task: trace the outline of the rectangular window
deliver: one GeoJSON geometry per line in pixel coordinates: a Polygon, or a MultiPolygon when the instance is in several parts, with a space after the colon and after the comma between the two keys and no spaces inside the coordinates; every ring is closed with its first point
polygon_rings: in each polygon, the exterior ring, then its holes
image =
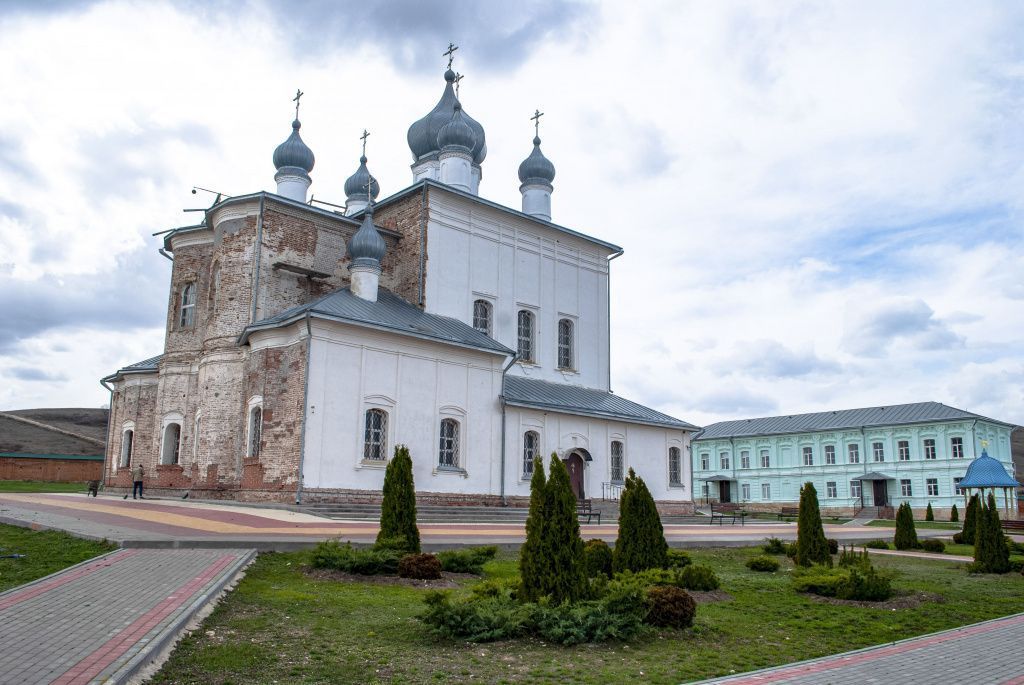
{"type": "Polygon", "coordinates": [[[760,453],[760,463],[762,468],[770,468],[770,461],[769,450],[763,449],[760,453]]]}
{"type": "Polygon", "coordinates": [[[960,486],[960,482],[962,481],[962,477],[955,477],[953,480],[955,495],[960,496],[964,494],[960,486]]]}
{"type": "Polygon", "coordinates": [[[730,458],[728,452],[720,452],[720,468],[724,470],[730,469],[730,458]]]}
{"type": "Polygon", "coordinates": [[[934,439],[926,439],[923,441],[924,449],[924,458],[927,460],[936,460],[936,445],[934,439]]]}
{"type": "Polygon", "coordinates": [[[183,329],[190,328],[195,324],[196,287],[196,283],[188,283],[183,286],[180,297],[179,328],[183,329]]]}
{"type": "Polygon", "coordinates": [[[750,485],[744,482],[741,486],[742,499],[745,501],[750,500],[750,485]]]}
{"type": "Polygon", "coordinates": [[[558,365],[559,369],[573,369],[573,322],[568,319],[561,319],[558,323],[558,347],[557,351],[558,365]]]}
{"type": "Polygon", "coordinates": [[[750,469],[750,454],[748,450],[742,450],[741,453],[741,469],[750,469]]]}
{"type": "Polygon", "coordinates": [[[857,480],[850,480],[850,494],[852,498],[860,498],[862,494],[862,490],[861,489],[862,485],[861,481],[857,480]]]}
{"type": "Polygon", "coordinates": [[[710,466],[710,455],[706,453],[701,453],[700,458],[701,470],[709,470],[710,466]]]}
{"type": "Polygon", "coordinates": [[[622,442],[618,441],[612,441],[611,444],[610,474],[611,482],[622,482],[624,470],[623,466],[624,456],[624,447],[622,442]]]}
{"type": "Polygon", "coordinates": [[[809,446],[802,447],[803,463],[804,466],[813,466],[813,449],[809,446]]]}
{"type": "Polygon", "coordinates": [[[953,437],[951,440],[951,453],[953,458],[959,459],[964,457],[963,444],[963,437],[953,437]]]}
{"type": "Polygon", "coordinates": [[[855,444],[848,444],[848,463],[855,464],[860,463],[859,449],[859,445],[855,444]]]}
{"type": "Polygon", "coordinates": [[[438,465],[444,467],[459,468],[459,424],[456,420],[446,418],[441,421],[439,437],[439,458],[438,465]]]}
{"type": "Polygon", "coordinates": [[[708,483],[704,482],[701,486],[701,493],[702,497],[706,498],[708,497],[709,489],[708,483]]]}
{"type": "Polygon", "coordinates": [[[904,440],[900,440],[898,443],[898,459],[901,461],[910,461],[910,454],[909,441],[904,440]]]}
{"type": "Polygon", "coordinates": [[[824,448],[825,460],[826,465],[836,465],[835,445],[826,445],[824,448]]]}
{"type": "Polygon", "coordinates": [[[830,481],[826,483],[826,498],[837,498],[837,482],[830,481]]]}
{"type": "Polygon", "coordinates": [[[873,458],[874,462],[884,462],[884,446],[882,442],[874,442],[872,445],[873,458]]]}
{"type": "Polygon", "coordinates": [[[936,497],[939,495],[938,482],[937,478],[927,478],[926,481],[927,492],[928,496],[936,497]]]}
{"type": "Polygon", "coordinates": [[[771,500],[771,491],[769,483],[762,483],[761,487],[762,497],[763,500],[771,500]]]}
{"type": "Polygon", "coordinates": [[[518,311],[517,331],[518,349],[518,359],[523,362],[534,363],[534,317],[532,313],[525,310],[518,311]]]}
{"type": "Polygon", "coordinates": [[[677,447],[669,447],[669,479],[670,485],[682,485],[681,472],[681,450],[677,447]]]}
{"type": "Polygon", "coordinates": [[[910,479],[901,479],[900,481],[901,495],[904,497],[912,497],[912,485],[910,479]]]}

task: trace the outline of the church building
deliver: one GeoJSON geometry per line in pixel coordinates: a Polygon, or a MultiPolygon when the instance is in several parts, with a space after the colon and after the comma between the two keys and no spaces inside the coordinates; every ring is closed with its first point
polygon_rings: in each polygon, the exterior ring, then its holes
{"type": "Polygon", "coordinates": [[[553,163],[544,156],[537,130],[519,171],[522,210],[490,202],[479,195],[487,149],[484,128],[461,107],[450,62],[440,102],[408,130],[413,185],[381,200],[364,151],[354,174],[343,184],[347,200],[343,213],[307,201],[315,155],[301,139],[297,106],[290,136],[274,152],[276,191],[218,198],[199,224],[165,232],[162,249],[173,261],[163,354],[124,367],[103,380],[113,396],[104,475],[107,487],[130,488],[130,466],[142,463],[150,490],[203,497],[292,502],[379,501],[386,464],[399,443],[409,447],[420,501],[456,504],[525,504],[535,455],[565,460],[577,498],[597,498],[616,492],[630,467],[644,478],[664,512],[693,511],[689,441],[697,427],[611,393],[609,280],[610,262],[624,251],[619,246],[552,222],[553,163]]]}

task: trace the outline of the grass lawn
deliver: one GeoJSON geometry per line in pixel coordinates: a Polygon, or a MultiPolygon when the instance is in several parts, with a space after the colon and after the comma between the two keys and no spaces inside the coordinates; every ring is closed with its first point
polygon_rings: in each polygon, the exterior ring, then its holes
{"type": "MultiPolygon", "coordinates": [[[[914,521],[915,529],[939,529],[943,530],[960,531],[962,527],[962,522],[934,521],[914,521]]],[[[895,528],[897,523],[893,520],[873,520],[867,524],[868,526],[890,528],[895,528]]]]}
{"type": "MultiPolygon", "coordinates": [[[[415,618],[422,610],[423,590],[401,586],[313,580],[301,573],[308,553],[262,554],[240,584],[193,635],[185,638],[152,683],[358,683],[673,683],[775,665],[881,643],[1024,611],[1024,585],[1020,576],[968,576],[960,563],[890,557],[873,558],[875,565],[899,571],[896,588],[939,594],[946,602],[926,602],[912,608],[895,610],[831,605],[791,591],[789,560],[778,556],[784,567],[777,573],[754,573],[742,565],[756,550],[748,549],[693,550],[694,560],[713,566],[733,600],[700,606],[694,628],[687,631],[660,630],[634,642],[560,647],[529,640],[479,644],[445,642],[432,637],[415,618]]],[[[505,556],[487,565],[487,575],[505,577],[516,575],[515,557],[505,556]]]]}
{"type": "Polygon", "coordinates": [[[35,493],[58,492],[87,493],[87,483],[68,483],[33,481],[0,480],[0,493],[35,493]]]}
{"type": "Polygon", "coordinates": [[[0,592],[26,583],[112,550],[117,548],[113,544],[79,539],[62,532],[48,531],[34,531],[24,528],[0,524],[0,555],[25,554],[25,559],[0,559],[0,592]]]}

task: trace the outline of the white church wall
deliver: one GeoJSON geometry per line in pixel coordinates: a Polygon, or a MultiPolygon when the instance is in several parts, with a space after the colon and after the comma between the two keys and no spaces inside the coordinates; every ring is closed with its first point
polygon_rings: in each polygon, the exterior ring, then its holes
{"type": "Polygon", "coordinates": [[[493,338],[515,350],[517,346],[517,314],[520,309],[532,310],[536,317],[536,364],[517,364],[510,373],[603,389],[608,389],[609,350],[608,291],[608,252],[605,248],[526,219],[441,191],[431,191],[427,238],[426,311],[472,323],[473,300],[487,299],[494,311],[493,338]],[[575,370],[567,371],[557,369],[557,321],[564,316],[575,322],[575,370]]]}

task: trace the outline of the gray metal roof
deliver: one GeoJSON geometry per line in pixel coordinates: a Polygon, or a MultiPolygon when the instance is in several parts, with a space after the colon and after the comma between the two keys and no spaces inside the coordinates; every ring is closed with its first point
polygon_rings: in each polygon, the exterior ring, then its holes
{"type": "Polygon", "coordinates": [[[870,481],[883,481],[894,480],[894,477],[878,472],[871,472],[853,478],[853,480],[870,481]]]}
{"type": "Polygon", "coordinates": [[[358,297],[345,287],[309,303],[292,308],[251,325],[242,334],[238,342],[244,344],[252,332],[288,325],[309,315],[314,318],[341,322],[363,327],[384,330],[409,336],[509,356],[514,355],[513,351],[472,327],[456,319],[427,313],[383,288],[379,289],[377,302],[370,302],[358,297]]]}
{"type": "Polygon", "coordinates": [[[698,430],[696,426],[643,406],[606,391],[508,375],[505,380],[504,395],[506,403],[510,405],[621,420],[630,423],[664,426],[686,430],[698,430]]]}
{"type": "Polygon", "coordinates": [[[154,373],[158,371],[158,364],[162,357],[162,354],[122,367],[116,372],[102,379],[104,381],[114,380],[120,376],[131,374],[154,373]]]}
{"type": "Polygon", "coordinates": [[[705,427],[695,440],[706,440],[735,437],[744,437],[852,429],[881,426],[899,425],[956,420],[983,420],[1002,423],[976,414],[935,402],[922,402],[909,404],[831,411],[785,416],[735,420],[716,423],[705,427]]]}

